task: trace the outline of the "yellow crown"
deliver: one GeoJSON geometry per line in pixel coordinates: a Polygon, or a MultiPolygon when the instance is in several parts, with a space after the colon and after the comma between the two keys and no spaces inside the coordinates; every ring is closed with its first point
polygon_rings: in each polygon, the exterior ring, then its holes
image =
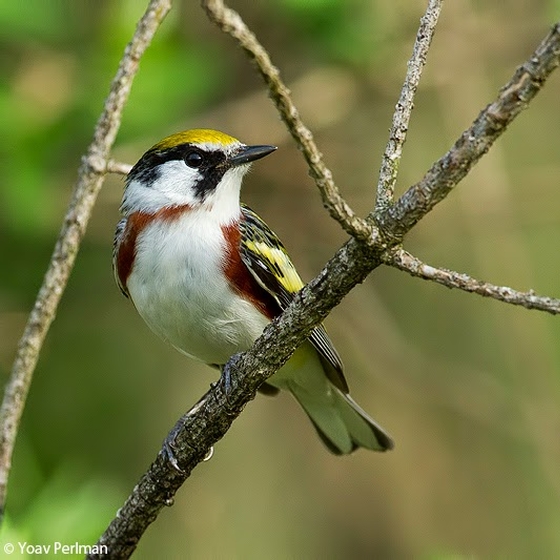
{"type": "Polygon", "coordinates": [[[165,138],[152,147],[153,150],[165,150],[182,144],[189,143],[199,144],[208,143],[220,144],[225,146],[240,142],[237,139],[222,132],[210,129],[192,129],[173,134],[165,138]]]}

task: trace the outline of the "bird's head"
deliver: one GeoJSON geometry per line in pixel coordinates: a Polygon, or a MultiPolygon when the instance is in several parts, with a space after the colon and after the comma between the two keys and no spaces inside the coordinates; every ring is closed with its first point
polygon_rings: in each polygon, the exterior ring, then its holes
{"type": "Polygon", "coordinates": [[[248,170],[251,162],[270,154],[277,147],[268,145],[257,145],[249,146],[224,133],[208,129],[193,129],[168,136],[148,150],[134,166],[127,177],[122,209],[125,215],[137,211],[153,213],[167,207],[188,206],[194,209],[204,207],[209,210],[221,208],[224,210],[238,208],[240,188],[243,177],[248,170]]]}

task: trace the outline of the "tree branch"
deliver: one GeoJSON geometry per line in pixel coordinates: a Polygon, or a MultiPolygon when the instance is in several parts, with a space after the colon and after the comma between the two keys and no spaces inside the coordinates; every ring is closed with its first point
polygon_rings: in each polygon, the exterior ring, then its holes
{"type": "Polygon", "coordinates": [[[138,69],[139,61],[158,27],[170,8],[170,0],[152,0],[148,6],[147,11],[139,22],[132,40],[127,46],[94,131],[93,140],[82,160],[77,179],[58,239],[41,287],[18,347],[10,378],[6,387],[0,413],[0,517],[4,512],[8,479],[17,432],[38,357],[69,277],[94,204],[108,169],[107,160],[121,122],[122,111],[128,98],[133,79],[138,69]]]}
{"type": "Polygon", "coordinates": [[[286,126],[302,153],[309,167],[311,177],[315,180],[320,192],[323,203],[333,218],[351,235],[360,239],[371,237],[373,230],[372,225],[358,217],[342,197],[329,169],[324,162],[323,157],[314,140],[312,132],[303,122],[291,98],[290,91],[281,79],[279,70],[274,66],[268,53],[246,25],[238,13],[224,5],[223,0],[202,0],[202,5],[209,17],[220,29],[234,38],[246,52],[257,68],[268,88],[269,94],[286,126]]]}
{"type": "Polygon", "coordinates": [[[468,292],[474,293],[510,304],[524,307],[528,309],[535,309],[555,314],[560,314],[560,300],[544,296],[538,296],[531,289],[527,292],[521,292],[506,286],[497,286],[471,277],[465,274],[445,269],[436,268],[423,262],[403,249],[398,249],[383,256],[383,263],[406,272],[413,276],[432,281],[450,288],[456,288],[468,292]]]}
{"type": "Polygon", "coordinates": [[[393,200],[398,171],[399,163],[402,156],[402,151],[406,138],[410,119],[414,104],[414,99],[426,60],[442,6],[444,0],[430,0],[424,15],[421,19],[412,54],[407,66],[407,72],[400,96],[394,111],[388,142],[383,156],[377,188],[376,208],[377,212],[386,208],[393,200]]]}
{"type": "MultiPolygon", "coordinates": [[[[175,438],[175,458],[182,471],[175,470],[162,451],[141,479],[97,544],[108,546],[108,555],[92,554],[88,558],[128,558],[134,550],[144,531],[155,519],[163,507],[172,503],[174,495],[196,465],[206,456],[212,445],[224,435],[247,402],[254,398],[258,386],[282,366],[309,334],[355,285],[363,281],[371,271],[382,263],[387,251],[397,246],[408,231],[464,177],[493,142],[536,94],[552,70],[558,65],[560,54],[559,26],[557,25],[490,106],[483,111],[475,123],[443,158],[435,164],[422,181],[408,190],[396,203],[376,212],[375,219],[383,228],[382,234],[350,239],[327,264],[320,274],[300,291],[285,312],[268,326],[249,351],[231,358],[225,367],[222,377],[178,423],[171,433],[175,438]]],[[[222,2],[208,0],[204,4],[212,18],[227,31],[251,43],[246,49],[255,61],[256,55],[277,73],[262,49],[236,13],[224,8],[222,2]],[[221,19],[211,10],[221,10],[221,19]]],[[[293,124],[299,130],[299,117],[290,112],[291,102],[287,90],[267,73],[265,77],[275,101],[287,120],[293,119],[293,124]]],[[[340,219],[346,210],[337,209],[341,212],[340,219]]]]}

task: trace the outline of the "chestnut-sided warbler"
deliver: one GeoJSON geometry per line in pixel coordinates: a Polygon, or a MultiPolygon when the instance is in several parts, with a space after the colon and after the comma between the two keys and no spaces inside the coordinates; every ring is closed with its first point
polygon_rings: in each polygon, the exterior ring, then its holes
{"type": "MultiPolygon", "coordinates": [[[[248,349],[271,320],[283,311],[303,285],[282,243],[257,214],[240,202],[241,183],[252,162],[273,152],[277,148],[267,145],[248,146],[221,131],[195,129],[171,135],[148,150],[128,173],[121,209],[123,216],[116,229],[113,256],[115,277],[123,293],[131,299],[138,312],[154,332],[184,354],[213,366],[222,367],[233,354],[248,349]]],[[[287,362],[261,389],[266,393],[274,393],[281,389],[290,391],[310,418],[322,440],[333,454],[347,454],[360,447],[381,451],[393,448],[393,440],[349,396],[340,358],[323,327],[319,326],[287,362]]]]}

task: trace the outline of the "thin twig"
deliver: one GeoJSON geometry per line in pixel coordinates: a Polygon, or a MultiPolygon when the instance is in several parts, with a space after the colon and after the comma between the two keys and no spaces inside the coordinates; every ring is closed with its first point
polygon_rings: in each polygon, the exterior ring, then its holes
{"type": "Polygon", "coordinates": [[[132,167],[130,164],[122,162],[118,162],[114,160],[109,160],[106,167],[106,172],[111,173],[123,175],[127,175],[130,171],[132,167]]]}
{"type": "Polygon", "coordinates": [[[329,169],[324,162],[323,157],[314,140],[312,132],[303,122],[291,98],[289,90],[280,77],[280,72],[273,64],[268,53],[246,25],[238,13],[226,6],[222,0],[202,0],[202,5],[211,20],[223,31],[236,39],[257,67],[269,90],[269,94],[285,124],[305,158],[310,170],[310,175],[315,181],[320,191],[323,203],[331,215],[349,234],[361,239],[371,238],[375,234],[374,227],[358,216],[354,212],[342,197],[329,169]]]}
{"type": "MultiPolygon", "coordinates": [[[[205,456],[208,451],[227,431],[246,403],[254,397],[257,387],[283,365],[297,347],[355,285],[363,281],[369,273],[382,263],[386,252],[397,246],[405,235],[430,209],[447,195],[458,179],[453,171],[450,180],[443,171],[432,175],[424,198],[405,194],[395,205],[376,213],[376,219],[384,226],[383,237],[369,237],[366,242],[351,238],[327,264],[320,274],[299,292],[283,314],[270,324],[248,352],[232,357],[225,366],[224,375],[178,423],[180,430],[172,432],[176,438],[175,458],[183,472],[177,471],[161,453],[135,487],[123,506],[97,544],[108,546],[109,554],[91,554],[90,558],[129,558],[144,532],[165,506],[172,503],[173,497],[193,469],[205,456]],[[398,211],[403,225],[394,218],[395,207],[398,211]]],[[[498,99],[483,112],[485,125],[478,126],[471,131],[470,143],[488,145],[487,135],[499,136],[520,111],[503,90],[498,99]]],[[[560,51],[560,25],[556,27],[522,68],[531,67],[531,76],[538,77],[539,83],[537,89],[518,87],[518,95],[527,94],[526,104],[540,88],[548,75],[557,65],[560,51]]],[[[482,155],[475,150],[464,150],[460,140],[445,157],[455,166],[468,171],[482,155]]],[[[517,84],[518,78],[514,77],[510,84],[517,84]]]]}
{"type": "Polygon", "coordinates": [[[156,30],[170,8],[170,0],[152,0],[137,26],[133,39],[127,46],[94,132],[94,136],[80,167],[78,177],[50,263],[18,347],[10,378],[6,387],[0,413],[0,516],[4,512],[8,479],[16,436],[34,371],[43,342],[53,319],[70,274],[95,201],[107,170],[107,161],[120,124],[122,111],[127,100],[133,79],[137,71],[140,58],[150,42],[156,30]]]}
{"type": "Polygon", "coordinates": [[[521,292],[506,286],[498,286],[473,278],[466,274],[440,268],[436,268],[423,262],[403,249],[397,249],[383,257],[383,263],[408,273],[413,276],[436,282],[450,288],[456,288],[468,292],[495,299],[510,304],[548,312],[554,314],[560,314],[560,299],[537,295],[532,290],[521,292]]]}
{"type": "Polygon", "coordinates": [[[382,160],[377,189],[376,210],[379,211],[387,207],[393,200],[399,165],[408,130],[410,118],[414,105],[414,99],[426,60],[427,56],[444,0],[430,0],[424,16],[421,18],[411,58],[408,62],[405,80],[393,116],[388,142],[382,160]]]}

